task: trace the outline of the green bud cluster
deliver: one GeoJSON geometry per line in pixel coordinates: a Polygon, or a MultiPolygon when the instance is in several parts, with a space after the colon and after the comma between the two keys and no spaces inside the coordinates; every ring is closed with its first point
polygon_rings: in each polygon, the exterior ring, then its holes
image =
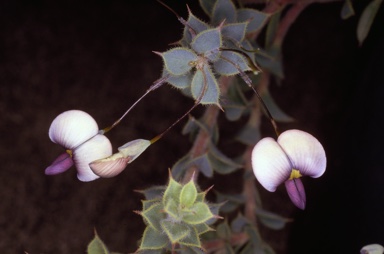
{"type": "MultiPolygon", "coordinates": [[[[167,250],[182,253],[204,253],[200,239],[200,235],[213,230],[208,226],[213,223],[219,218],[218,213],[217,205],[208,204],[204,199],[208,191],[199,192],[197,187],[192,178],[189,182],[184,185],[174,180],[170,174],[169,184],[165,187],[156,188],[157,195],[150,194],[152,199],[142,201],[143,205],[143,210],[138,212],[143,218],[146,226],[137,253],[162,253],[167,250]]],[[[153,192],[152,189],[147,192],[153,192]]]]}

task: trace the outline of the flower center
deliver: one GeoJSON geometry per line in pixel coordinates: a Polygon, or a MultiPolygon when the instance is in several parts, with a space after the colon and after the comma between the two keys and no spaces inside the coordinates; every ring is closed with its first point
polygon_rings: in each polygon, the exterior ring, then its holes
{"type": "Polygon", "coordinates": [[[73,155],[73,154],[72,150],[68,149],[67,148],[66,153],[68,153],[72,159],[73,155]]]}
{"type": "Polygon", "coordinates": [[[291,180],[302,177],[302,176],[299,170],[295,169],[292,169],[289,179],[290,180],[291,180]]]}

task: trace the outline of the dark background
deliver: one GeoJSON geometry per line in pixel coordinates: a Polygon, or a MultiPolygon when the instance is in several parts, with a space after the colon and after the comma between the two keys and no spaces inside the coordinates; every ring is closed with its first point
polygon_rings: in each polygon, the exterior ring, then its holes
{"type": "MultiPolygon", "coordinates": [[[[162,61],[150,51],[166,51],[169,43],[179,40],[181,26],[173,15],[154,1],[81,1],[27,1],[21,2],[7,0],[0,2],[0,162],[0,252],[5,253],[84,253],[95,229],[113,251],[134,252],[144,225],[140,217],[131,211],[141,209],[140,195],[132,191],[167,182],[167,168],[188,151],[191,144],[180,132],[182,125],[178,125],[164,138],[145,152],[118,177],[86,183],[78,182],[74,169],[57,176],[44,176],[44,170],[62,150],[48,139],[48,129],[54,117],[65,110],[80,109],[90,113],[102,128],[111,124],[160,76],[162,61]]],[[[384,160],[383,151],[384,67],[383,7],[364,46],[359,48],[356,38],[357,16],[345,21],[340,18],[341,3],[313,4],[298,19],[287,36],[283,50],[286,77],[281,86],[272,85],[273,95],[282,109],[297,120],[292,124],[281,125],[282,129],[297,128],[310,132],[323,143],[329,159],[326,174],[318,179],[304,179],[308,199],[306,211],[298,211],[291,205],[282,187],[275,193],[268,193],[260,188],[265,205],[276,212],[295,219],[284,231],[264,231],[264,236],[279,253],[357,253],[362,246],[371,243],[384,243],[384,160]]],[[[121,124],[108,135],[115,148],[132,139],[143,138],[150,139],[162,131],[191,106],[193,102],[168,85],[150,95],[135,108],[121,124]]],[[[186,18],[185,2],[197,13],[201,13],[195,1],[173,1],[167,2],[186,18]]],[[[359,1],[356,9],[358,17],[368,1],[359,1]]],[[[234,183],[219,177],[225,185],[234,183]]],[[[193,113],[199,116],[203,107],[193,113]]]]}

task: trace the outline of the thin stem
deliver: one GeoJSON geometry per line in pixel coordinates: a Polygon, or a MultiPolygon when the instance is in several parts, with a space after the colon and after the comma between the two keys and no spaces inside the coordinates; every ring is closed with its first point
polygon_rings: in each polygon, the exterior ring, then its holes
{"type": "Polygon", "coordinates": [[[150,87],[136,102],[132,104],[130,108],[128,108],[124,114],[110,126],[103,129],[99,131],[99,134],[103,134],[111,130],[112,129],[121,122],[124,117],[139,103],[143,98],[151,92],[155,90],[164,84],[167,80],[169,76],[170,75],[167,75],[155,81],[150,87]]]}
{"type": "Polygon", "coordinates": [[[204,80],[204,84],[202,88],[202,90],[199,96],[196,100],[193,106],[185,113],[179,118],[171,125],[164,131],[160,134],[150,140],[151,144],[155,143],[156,142],[160,139],[171,129],[184,118],[188,115],[190,114],[190,112],[198,106],[203,98],[204,94],[205,95],[207,88],[207,81],[205,73],[203,71],[204,80]]]}
{"type": "MultiPolygon", "coordinates": [[[[261,104],[266,113],[277,136],[279,136],[280,133],[279,132],[277,124],[273,117],[264,101],[254,86],[253,87],[252,81],[247,74],[243,71],[241,69],[238,64],[235,63],[229,59],[221,56],[222,59],[228,62],[234,66],[238,71],[240,76],[247,85],[253,90],[261,104]]],[[[233,51],[230,49],[224,49],[227,51],[233,51]]]]}

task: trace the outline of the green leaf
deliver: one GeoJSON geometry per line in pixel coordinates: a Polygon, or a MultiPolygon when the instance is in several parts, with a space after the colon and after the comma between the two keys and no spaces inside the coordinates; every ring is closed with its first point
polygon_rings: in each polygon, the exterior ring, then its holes
{"type": "Polygon", "coordinates": [[[239,69],[244,72],[252,70],[251,69],[248,65],[246,59],[240,54],[236,52],[228,51],[223,51],[221,54],[220,59],[213,64],[214,68],[214,69],[218,74],[226,76],[230,76],[234,75],[239,74],[239,69]]]}
{"type": "Polygon", "coordinates": [[[252,126],[248,124],[246,124],[237,135],[235,139],[246,145],[254,145],[261,139],[261,135],[259,127],[252,126]]]}
{"type": "Polygon", "coordinates": [[[208,177],[212,177],[213,175],[213,169],[211,164],[207,153],[204,154],[190,161],[190,166],[194,166],[199,169],[200,172],[203,173],[204,176],[208,177]]]}
{"type": "Polygon", "coordinates": [[[218,25],[225,20],[226,23],[232,23],[236,22],[237,17],[235,4],[233,4],[231,0],[217,0],[212,10],[212,17],[211,21],[214,25],[218,25]]]}
{"type": "MultiPolygon", "coordinates": [[[[190,71],[186,73],[186,74],[178,76],[174,76],[170,75],[167,80],[167,84],[168,83],[178,89],[186,89],[184,88],[190,87],[193,75],[192,71],[190,71]]],[[[170,74],[164,67],[163,72],[163,77],[169,74],[170,74]]]]}
{"type": "Polygon", "coordinates": [[[229,240],[231,236],[232,235],[231,230],[227,222],[228,221],[225,221],[217,225],[216,230],[217,235],[222,239],[227,239],[229,240]]]}
{"type": "Polygon", "coordinates": [[[270,112],[275,120],[279,122],[292,122],[293,120],[293,118],[289,116],[281,110],[273,99],[268,90],[265,90],[261,96],[270,112]]]}
{"type": "Polygon", "coordinates": [[[216,79],[212,72],[207,65],[203,70],[196,70],[196,72],[193,78],[192,82],[191,91],[194,99],[196,100],[200,97],[201,93],[205,90],[203,97],[200,102],[202,104],[214,104],[219,105],[220,90],[216,79]]]}
{"type": "Polygon", "coordinates": [[[182,245],[184,245],[190,247],[202,247],[201,244],[199,237],[199,235],[197,231],[194,227],[191,227],[188,236],[187,234],[184,238],[180,239],[179,243],[182,245]]]}
{"type": "Polygon", "coordinates": [[[213,217],[213,215],[208,205],[203,202],[196,202],[189,210],[184,212],[183,221],[189,224],[195,225],[198,224],[204,223],[213,217]]]}
{"type": "Polygon", "coordinates": [[[139,190],[135,192],[137,192],[143,194],[145,197],[145,199],[150,200],[158,198],[161,198],[165,190],[165,186],[153,186],[149,188],[144,190],[139,190]]]}
{"type": "Polygon", "coordinates": [[[172,177],[176,179],[182,179],[185,173],[185,172],[188,168],[188,164],[190,160],[190,156],[191,155],[187,154],[177,161],[173,166],[171,172],[172,170],[172,177]]]}
{"type": "Polygon", "coordinates": [[[182,188],[182,185],[173,179],[173,177],[170,177],[169,182],[163,196],[163,203],[164,205],[169,201],[167,200],[172,199],[176,202],[180,201],[179,200],[180,193],[182,188]]]}
{"type": "Polygon", "coordinates": [[[172,244],[178,243],[181,239],[185,237],[191,233],[191,229],[186,225],[182,223],[175,222],[168,220],[164,220],[162,221],[161,222],[161,226],[164,232],[165,232],[172,244]]]}
{"type": "Polygon", "coordinates": [[[342,8],[341,13],[341,17],[342,19],[346,19],[350,18],[350,17],[355,15],[355,12],[353,7],[352,4],[351,0],[345,0],[345,1],[342,8]]]}
{"type": "Polygon", "coordinates": [[[250,241],[251,243],[252,241],[253,246],[261,246],[262,242],[263,243],[260,233],[257,228],[251,225],[245,227],[245,232],[249,235],[250,241]]]}
{"type": "Polygon", "coordinates": [[[240,205],[244,204],[245,200],[244,196],[240,194],[225,194],[215,191],[217,197],[217,201],[219,202],[223,202],[224,203],[222,207],[221,208],[221,212],[224,213],[229,213],[237,209],[240,205]]]}
{"type": "Polygon", "coordinates": [[[219,213],[220,208],[223,206],[223,203],[218,203],[220,204],[209,204],[209,208],[211,212],[214,216],[212,218],[205,222],[207,225],[211,225],[216,222],[218,218],[217,217],[219,213]]]}
{"type": "Polygon", "coordinates": [[[148,209],[144,210],[140,213],[145,220],[148,225],[158,231],[161,231],[160,222],[160,220],[162,220],[164,216],[164,212],[162,211],[162,207],[161,203],[156,203],[151,206],[148,209]]]}
{"type": "Polygon", "coordinates": [[[265,48],[267,48],[267,49],[271,47],[276,36],[277,31],[280,21],[282,11],[277,11],[276,13],[272,14],[268,23],[266,33],[265,44],[265,48]]]}
{"type": "Polygon", "coordinates": [[[204,11],[209,17],[212,15],[212,12],[214,5],[216,1],[217,0],[199,0],[199,2],[201,7],[204,11]]]}
{"type": "Polygon", "coordinates": [[[202,223],[200,224],[194,225],[194,228],[198,231],[196,232],[200,235],[205,233],[209,231],[212,231],[213,229],[209,227],[206,223],[202,223]]]}
{"type": "Polygon", "coordinates": [[[220,151],[211,143],[209,147],[209,151],[208,155],[212,165],[215,171],[221,174],[228,174],[233,172],[237,169],[241,168],[242,166],[231,159],[225,155],[220,151]]]}
{"type": "Polygon", "coordinates": [[[231,230],[236,233],[242,232],[244,227],[247,225],[250,225],[250,223],[243,215],[239,214],[238,214],[236,218],[231,222],[231,230]]]}
{"type": "Polygon", "coordinates": [[[181,190],[179,204],[183,207],[189,208],[195,203],[197,195],[197,190],[193,180],[192,178],[188,183],[183,186],[181,190]]]}
{"type": "Polygon", "coordinates": [[[180,219],[179,213],[179,209],[177,204],[174,199],[169,199],[164,207],[164,212],[171,216],[174,220],[179,221],[180,219]]]}
{"type": "Polygon", "coordinates": [[[200,19],[193,15],[191,11],[189,10],[188,9],[189,14],[187,22],[188,25],[184,27],[183,35],[183,39],[189,44],[190,44],[194,36],[195,36],[203,31],[204,31],[210,28],[209,25],[202,21],[200,19]],[[192,28],[192,32],[191,30],[192,28]]]}
{"type": "Polygon", "coordinates": [[[147,226],[143,234],[140,245],[139,250],[157,250],[162,249],[167,245],[168,241],[168,240],[167,236],[160,231],[158,231],[149,226],[147,226]]]}
{"type": "Polygon", "coordinates": [[[153,205],[161,202],[161,199],[159,198],[155,198],[157,199],[148,200],[144,200],[140,201],[142,202],[143,211],[148,209],[149,208],[153,205]]]}
{"type": "Polygon", "coordinates": [[[268,17],[269,19],[269,14],[258,11],[254,9],[244,8],[237,10],[237,20],[240,22],[244,22],[249,21],[249,23],[247,27],[247,33],[250,33],[255,32],[261,29],[266,24],[268,17]]]}
{"type": "Polygon", "coordinates": [[[279,230],[285,227],[286,223],[291,222],[292,220],[273,213],[262,209],[257,209],[256,212],[256,214],[261,222],[266,226],[269,228],[276,230],[279,230]]]}
{"type": "Polygon", "coordinates": [[[242,22],[240,23],[231,23],[223,26],[222,31],[222,35],[223,37],[232,41],[238,44],[239,44],[244,40],[248,22],[242,22]]]}
{"type": "Polygon", "coordinates": [[[109,252],[106,246],[102,240],[99,237],[95,230],[95,235],[93,240],[88,244],[87,251],[88,254],[109,254],[109,252]]]}
{"type": "Polygon", "coordinates": [[[357,37],[360,45],[360,47],[366,38],[372,25],[378,11],[382,2],[382,0],[373,0],[372,2],[367,5],[362,14],[359,20],[357,28],[357,37]]]}
{"type": "Polygon", "coordinates": [[[192,69],[194,65],[193,64],[197,59],[198,57],[194,52],[190,50],[185,48],[178,47],[167,51],[161,54],[162,57],[164,62],[166,71],[171,74],[175,76],[185,75],[186,74],[192,69]]]}
{"type": "Polygon", "coordinates": [[[213,61],[217,60],[220,55],[220,51],[219,50],[222,44],[222,41],[220,29],[216,28],[212,29],[209,29],[204,31],[200,33],[192,40],[191,45],[192,49],[198,54],[202,54],[207,58],[212,61],[213,61]]]}

